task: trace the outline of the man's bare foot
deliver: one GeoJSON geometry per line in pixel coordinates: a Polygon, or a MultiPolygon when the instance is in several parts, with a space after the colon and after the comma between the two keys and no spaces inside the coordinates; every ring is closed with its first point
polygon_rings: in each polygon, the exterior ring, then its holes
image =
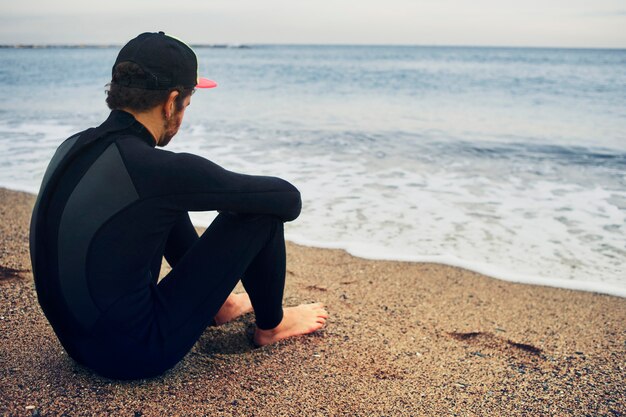
{"type": "Polygon", "coordinates": [[[312,303],[310,304],[304,304],[294,307],[288,307],[283,309],[283,318],[281,322],[277,327],[267,330],[256,328],[254,336],[254,343],[258,346],[262,346],[270,344],[289,337],[311,333],[323,327],[328,317],[328,314],[322,303],[312,303]]]}
{"type": "Polygon", "coordinates": [[[231,293],[220,309],[215,317],[215,321],[217,325],[222,325],[248,312],[252,311],[252,307],[250,299],[247,293],[235,294],[231,293]]]}

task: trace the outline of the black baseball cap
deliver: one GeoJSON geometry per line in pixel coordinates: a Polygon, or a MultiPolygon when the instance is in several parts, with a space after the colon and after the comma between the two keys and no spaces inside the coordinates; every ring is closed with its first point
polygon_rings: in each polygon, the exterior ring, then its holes
{"type": "Polygon", "coordinates": [[[198,65],[196,56],[192,49],[183,42],[160,31],[156,33],[146,32],[129,41],[120,51],[111,72],[115,74],[115,68],[119,63],[130,61],[140,66],[145,73],[145,76],[136,76],[129,79],[112,81],[125,86],[150,90],[166,90],[179,86],[189,89],[196,88],[212,88],[217,86],[217,82],[204,78],[197,77],[198,65]]]}

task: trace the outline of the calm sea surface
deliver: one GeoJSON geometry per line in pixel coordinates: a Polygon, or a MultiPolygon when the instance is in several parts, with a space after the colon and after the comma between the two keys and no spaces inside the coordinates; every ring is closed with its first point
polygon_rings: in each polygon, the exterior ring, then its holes
{"type": "MultiPolygon", "coordinates": [[[[219,88],[195,94],[186,115],[186,124],[166,150],[197,153],[233,171],[280,176],[296,184],[303,194],[304,208],[300,218],[286,227],[288,239],[305,244],[346,249],[356,255],[373,258],[440,262],[464,267],[504,279],[597,291],[626,296],[626,50],[614,50],[361,46],[255,46],[249,49],[197,48],[201,73],[219,82],[219,88]]],[[[118,48],[89,48],[81,49],[0,49],[0,86],[3,98],[0,104],[0,186],[37,193],[46,165],[59,143],[74,132],[98,124],[108,116],[104,92],[118,48]]],[[[191,213],[195,223],[207,225],[213,213],[191,213]]]]}

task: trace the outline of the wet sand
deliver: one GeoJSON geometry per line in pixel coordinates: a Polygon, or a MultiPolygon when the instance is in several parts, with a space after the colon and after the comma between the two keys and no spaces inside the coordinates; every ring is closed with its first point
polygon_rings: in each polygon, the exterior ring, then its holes
{"type": "MultiPolygon", "coordinates": [[[[126,382],[105,379],[74,363],[63,350],[38,305],[34,288],[28,249],[29,222],[35,195],[0,189],[0,415],[30,416],[85,415],[145,416],[182,415],[235,416],[449,416],[526,415],[593,416],[626,414],[626,299],[600,294],[504,282],[458,268],[433,264],[362,260],[342,251],[311,248],[289,244],[285,305],[323,301],[332,316],[324,330],[256,350],[251,343],[253,315],[249,314],[220,328],[208,328],[189,354],[177,366],[158,378],[126,382]]],[[[164,261],[162,275],[169,269],[164,261]]]]}

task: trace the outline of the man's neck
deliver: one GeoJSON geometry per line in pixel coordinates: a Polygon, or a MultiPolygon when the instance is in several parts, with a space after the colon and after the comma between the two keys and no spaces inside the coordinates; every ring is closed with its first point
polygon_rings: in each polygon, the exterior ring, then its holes
{"type": "Polygon", "coordinates": [[[133,115],[136,120],[140,123],[150,132],[154,139],[156,144],[158,144],[159,140],[163,133],[163,122],[159,107],[155,107],[154,109],[143,112],[136,112],[132,110],[128,109],[121,109],[124,111],[133,115]]]}

